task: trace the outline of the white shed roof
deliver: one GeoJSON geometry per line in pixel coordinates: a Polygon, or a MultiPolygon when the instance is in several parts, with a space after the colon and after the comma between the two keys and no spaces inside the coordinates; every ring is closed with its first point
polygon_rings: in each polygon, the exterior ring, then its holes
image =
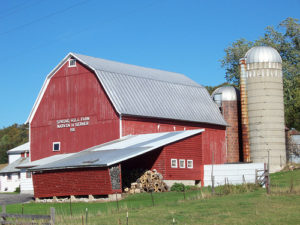
{"type": "Polygon", "coordinates": [[[30,142],[26,142],[28,143],[25,143],[21,145],[7,151],[8,154],[21,153],[25,152],[29,152],[30,150],[30,142]]]}

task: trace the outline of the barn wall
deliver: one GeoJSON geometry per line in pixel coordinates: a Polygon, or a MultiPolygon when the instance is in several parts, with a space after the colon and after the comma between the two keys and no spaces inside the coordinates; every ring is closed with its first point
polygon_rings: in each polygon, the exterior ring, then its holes
{"type": "Polygon", "coordinates": [[[203,171],[202,152],[201,150],[202,146],[202,134],[198,134],[198,135],[191,137],[185,139],[171,144],[161,148],[142,155],[128,160],[122,163],[122,169],[127,170],[131,170],[139,168],[146,170],[152,169],[151,170],[155,169],[162,174],[165,180],[201,180],[203,175],[203,171]],[[178,168],[171,168],[171,159],[178,159],[178,168]],[[179,159],[184,159],[186,164],[185,168],[179,168],[179,159]],[[193,160],[193,169],[187,168],[187,160],[193,160]]]}
{"type": "MultiPolygon", "coordinates": [[[[58,196],[81,195],[103,195],[112,194],[112,189],[109,172],[107,168],[86,168],[84,169],[73,169],[50,171],[52,172],[44,171],[43,173],[39,173],[33,174],[34,195],[36,198],[58,196]]],[[[120,192],[120,190],[114,190],[114,192],[120,192]]]]}
{"type": "Polygon", "coordinates": [[[51,79],[49,84],[39,105],[30,126],[31,142],[31,160],[36,160],[56,154],[77,152],[87,148],[119,138],[119,119],[117,114],[114,110],[112,105],[94,73],[86,68],[77,61],[77,67],[68,67],[68,62],[59,69],[51,79]],[[60,142],[62,149],[58,152],[53,152],[53,142],[60,142]]]}
{"type": "MultiPolygon", "coordinates": [[[[202,167],[203,161],[202,148],[202,134],[197,135],[178,142],[165,146],[163,150],[165,163],[165,168],[166,172],[164,178],[167,180],[201,180],[202,174],[203,174],[202,167]],[[171,159],[177,159],[178,168],[171,168],[171,159]],[[185,168],[179,168],[179,160],[184,158],[185,162],[185,168]],[[187,168],[187,160],[193,160],[193,168],[187,168]]],[[[159,164],[155,164],[154,167],[159,167],[159,164]]]]}
{"type": "Polygon", "coordinates": [[[214,163],[218,164],[226,162],[226,128],[223,126],[214,125],[199,123],[186,122],[155,119],[146,118],[128,117],[122,117],[122,135],[124,136],[128,135],[164,132],[196,129],[200,129],[204,128],[205,130],[202,134],[202,144],[203,160],[203,164],[211,164],[214,160],[214,163]],[[213,155],[214,152],[214,159],[212,161],[213,155]]]}

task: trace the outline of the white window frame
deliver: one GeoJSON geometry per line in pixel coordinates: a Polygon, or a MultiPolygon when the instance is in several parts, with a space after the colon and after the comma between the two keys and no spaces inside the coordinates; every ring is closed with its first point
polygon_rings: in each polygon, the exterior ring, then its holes
{"type": "Polygon", "coordinates": [[[76,67],[76,59],[69,59],[68,62],[69,62],[68,67],[76,67]],[[75,62],[73,66],[71,63],[71,62],[75,62]]]}
{"type": "Polygon", "coordinates": [[[185,159],[179,159],[179,168],[185,168],[185,159]],[[183,166],[181,166],[181,162],[183,162],[183,166]]]}
{"type": "Polygon", "coordinates": [[[187,160],[187,168],[192,169],[193,169],[193,160],[187,160]],[[191,162],[191,166],[189,166],[189,162],[191,162]]]}
{"type": "Polygon", "coordinates": [[[60,146],[61,148],[61,143],[59,142],[53,142],[53,146],[52,150],[55,152],[56,152],[61,150],[60,146]],[[59,144],[59,149],[58,150],[54,150],[54,146],[55,144],[59,144]]]}
{"type": "Polygon", "coordinates": [[[171,168],[178,168],[178,164],[177,159],[171,159],[171,168]],[[175,162],[176,165],[173,166],[173,162],[175,162]]]}

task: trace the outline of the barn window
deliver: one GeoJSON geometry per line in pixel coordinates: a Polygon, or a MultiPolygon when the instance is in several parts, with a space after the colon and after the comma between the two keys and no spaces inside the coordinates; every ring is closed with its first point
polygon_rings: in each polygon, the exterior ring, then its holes
{"type": "Polygon", "coordinates": [[[184,159],[180,159],[179,162],[179,167],[181,168],[185,168],[185,160],[184,159]]]}
{"type": "Polygon", "coordinates": [[[76,67],[76,59],[69,59],[69,67],[76,67]]]}
{"type": "Polygon", "coordinates": [[[11,180],[12,178],[11,174],[7,174],[7,180],[11,180]]]}
{"type": "Polygon", "coordinates": [[[60,151],[60,142],[53,142],[53,151],[60,151]]]}
{"type": "Polygon", "coordinates": [[[191,168],[192,170],[193,166],[193,160],[187,160],[187,168],[191,168]]]}
{"type": "Polygon", "coordinates": [[[178,167],[177,164],[177,159],[171,159],[171,168],[177,168],[178,167]]]}

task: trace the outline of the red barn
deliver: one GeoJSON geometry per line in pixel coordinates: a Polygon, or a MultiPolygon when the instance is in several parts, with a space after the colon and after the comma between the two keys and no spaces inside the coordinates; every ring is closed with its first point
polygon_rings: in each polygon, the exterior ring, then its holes
{"type": "Polygon", "coordinates": [[[226,123],[218,109],[205,88],[181,74],[120,63],[82,55],[69,53],[47,77],[27,121],[30,125],[30,143],[32,168],[35,197],[67,196],[72,195],[107,195],[122,191],[122,177],[131,171],[137,169],[157,169],[169,183],[176,181],[189,183],[201,182],[203,174],[203,165],[212,163],[212,156],[215,163],[224,163],[226,159],[226,123]]]}

